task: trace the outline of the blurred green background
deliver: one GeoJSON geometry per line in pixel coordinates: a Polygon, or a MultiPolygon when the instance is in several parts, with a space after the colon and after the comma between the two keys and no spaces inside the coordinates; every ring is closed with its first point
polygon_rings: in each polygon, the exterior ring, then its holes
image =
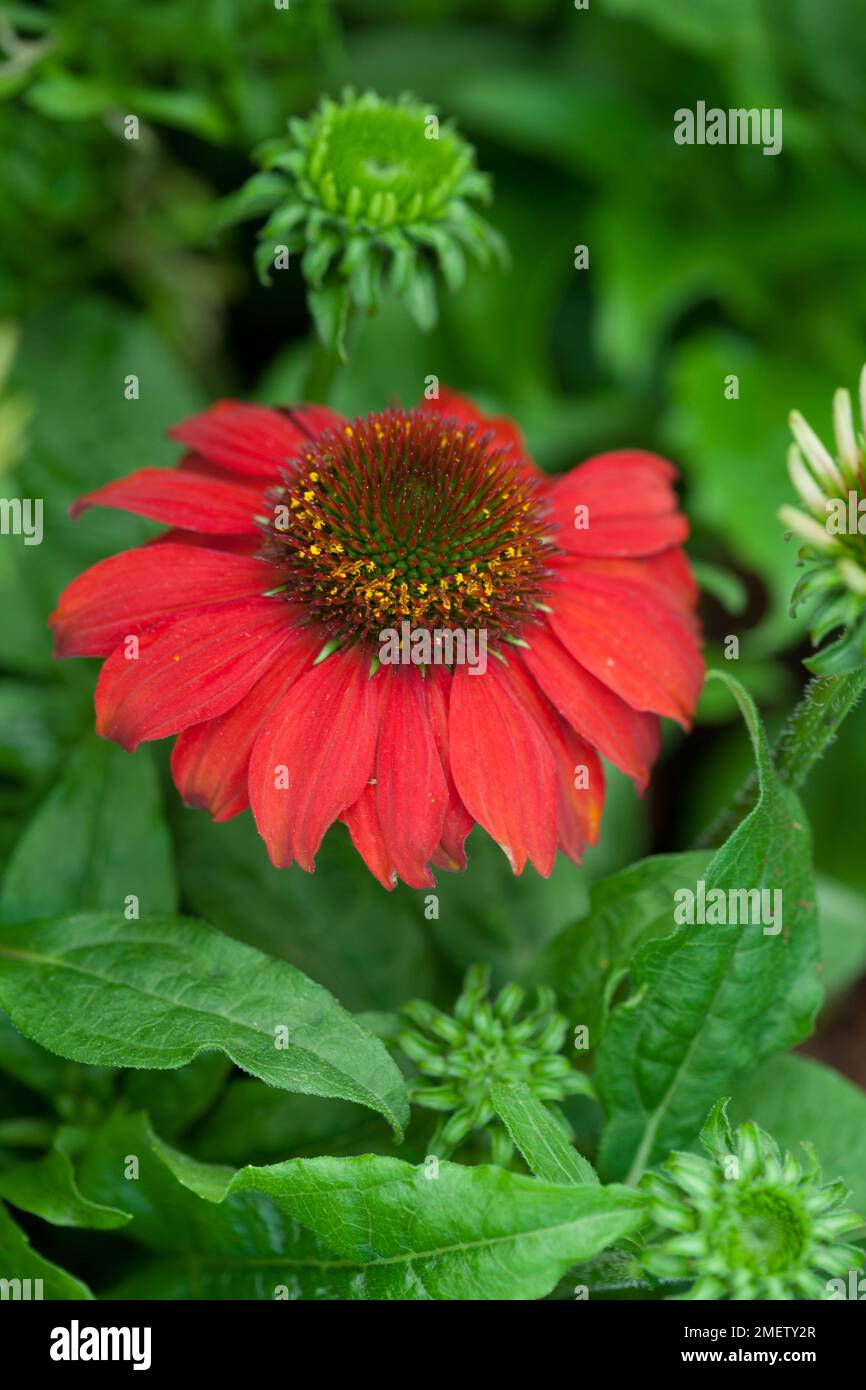
{"type": "MultiPolygon", "coordinates": [[[[45,540],[38,548],[11,536],[0,540],[0,848],[8,851],[90,727],[96,663],[53,664],[45,620],[61,587],[86,565],[149,534],[147,524],[106,512],[70,524],[65,513],[74,496],[140,466],[173,462],[166,427],[219,395],[234,394],[280,404],[296,398],[309,352],[309,323],[300,276],[289,270],[265,291],[251,271],[255,225],[208,241],[213,204],[252,173],[251,149],[347,82],[390,96],[407,89],[456,120],[495,182],[489,217],[511,245],[511,272],[473,270],[459,295],[442,295],[439,328],[423,337],[398,303],[365,324],[334,404],[353,413],[418,399],[429,373],[518,420],[539,463],[555,471],[603,449],[629,444],[661,450],[681,466],[693,557],[710,592],[703,603],[710,663],[721,664],[724,637],[739,636],[738,674],[775,728],[803,685],[804,632],[786,613],[797,559],[774,514],[790,493],[784,466],[788,411],[795,406],[828,438],[833,388],[854,385],[866,351],[866,29],[860,0],[594,0],[585,12],[562,0],[352,0],[338,7],[316,0],[162,0],[61,0],[0,6],[0,460],[3,493],[45,499],[45,540]],[[682,147],[673,142],[674,109],[697,104],[783,108],[784,151],[772,159],[755,147],[682,147]],[[140,140],[123,139],[123,117],[140,116],[140,140]],[[140,400],[123,398],[126,374],[140,376],[140,400]],[[574,269],[575,246],[589,247],[589,268],[574,269]],[[739,399],[725,399],[725,377],[739,376],[739,399]]],[[[588,878],[652,851],[685,847],[741,778],[750,754],[722,684],[715,684],[691,738],[670,734],[659,775],[644,802],[613,777],[602,839],[585,872],[563,864],[548,885],[532,875],[513,881],[502,856],[475,831],[469,873],[440,879],[440,920],[426,922],[420,895],[403,888],[387,898],[348,850],[342,827],[329,836],[316,877],[272,871],[247,815],[222,828],[183,808],[165,784],[165,749],[153,754],[163,790],[157,810],[173,831],[164,893],[230,933],[292,959],[354,1009],[392,1009],[410,994],[450,995],[460,967],[481,956],[519,978],[543,943],[586,908],[588,878]]],[[[837,991],[860,973],[866,929],[866,868],[859,814],[866,773],[866,711],[854,716],[807,790],[822,886],[828,974],[837,991]]],[[[120,807],[145,760],[110,749],[104,776],[120,807]]],[[[838,1054],[836,1062],[866,1081],[866,1063],[838,1054]]]]}

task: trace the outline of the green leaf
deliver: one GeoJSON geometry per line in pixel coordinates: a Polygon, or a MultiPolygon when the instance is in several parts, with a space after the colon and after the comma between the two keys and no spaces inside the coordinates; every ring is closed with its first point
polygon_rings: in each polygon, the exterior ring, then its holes
{"type": "Polygon", "coordinates": [[[373,877],[364,871],[343,827],[334,827],[321,847],[315,876],[294,867],[281,871],[271,867],[249,814],[218,826],[201,812],[176,807],[175,821],[179,872],[185,900],[193,911],[227,934],[292,963],[330,990],[352,1011],[396,1009],[413,993],[429,994],[433,988],[432,951],[421,929],[423,900],[402,885],[387,897],[373,877]]]}
{"type": "Polygon", "coordinates": [[[771,1133],[780,1145],[802,1155],[801,1142],[813,1144],[827,1181],[841,1179],[851,1190],[850,1207],[866,1214],[866,1093],[835,1070],[812,1059],[797,1054],[770,1059],[755,1075],[734,1090],[730,1105],[731,1121],[734,1125],[752,1120],[771,1133]]]}
{"type": "MultiPolygon", "coordinates": [[[[643,1212],[640,1195],[621,1187],[562,1186],[488,1167],[467,1168],[453,1163],[439,1163],[438,1176],[395,1159],[367,1155],[356,1158],[294,1160],[266,1169],[243,1169],[224,1187],[222,1195],[247,1189],[268,1193],[280,1210],[296,1219],[331,1248],[345,1266],[339,1278],[342,1296],[381,1299],[530,1299],[544,1297],[570,1265],[588,1258],[642,1224],[643,1212]]],[[[177,1177],[214,1201],[219,1194],[215,1186],[207,1191],[201,1174],[189,1171],[181,1157],[164,1153],[177,1177]]]]}
{"type": "Polygon", "coordinates": [[[102,1230],[113,1229],[128,1224],[129,1214],[119,1209],[91,1202],[79,1191],[69,1150],[68,1137],[61,1130],[56,1137],[53,1151],[38,1159],[21,1163],[0,1172],[0,1195],[16,1207],[61,1227],[84,1227],[102,1230]]]}
{"type": "Polygon", "coordinates": [[[714,597],[728,613],[738,616],[744,612],[748,603],[748,588],[744,580],[731,569],[705,561],[692,561],[692,571],[700,588],[714,597]]]}
{"type": "MultiPolygon", "coordinates": [[[[10,1280],[42,1280],[41,1297],[48,1299],[61,1299],[88,1300],[93,1297],[88,1288],[76,1278],[57,1266],[44,1259],[33,1250],[27,1237],[15,1223],[4,1207],[0,1202],[0,1278],[10,1280]]],[[[31,1283],[30,1295],[33,1299],[37,1296],[31,1283]]],[[[23,1296],[11,1292],[10,1297],[23,1296]]]]}
{"type": "Polygon", "coordinates": [[[136,896],[142,911],[172,911],[178,906],[170,839],[162,818],[160,794],[150,752],[133,756],[90,733],[74,751],[61,778],[28,825],[16,847],[7,870],[0,899],[0,921],[13,922],[58,915],[80,909],[110,908],[122,913],[127,896],[136,896]]]}
{"type": "Polygon", "coordinates": [[[55,120],[89,120],[104,116],[111,103],[111,93],[101,82],[90,78],[82,78],[59,71],[36,81],[28,90],[26,98],[29,104],[43,115],[55,120]]]}
{"type": "Polygon", "coordinates": [[[156,1069],[175,1068],[210,1050],[222,1051],[244,1070],[282,1089],[352,1100],[381,1112],[398,1133],[409,1115],[406,1089],[399,1071],[381,1043],[358,1025],[325,990],[284,962],[272,960],[194,920],[153,914],[134,923],[109,913],[84,913],[25,925],[0,928],[0,1002],[21,1032],[49,1049],[80,1062],[156,1069]]]}
{"type": "MultiPolygon", "coordinates": [[[[438,916],[427,927],[437,945],[462,972],[479,960],[490,964],[494,981],[525,980],[541,950],[578,914],[586,910],[588,877],[584,869],[559,855],[549,878],[524,874],[516,879],[501,848],[477,827],[466,842],[469,864],[466,874],[442,874],[437,884],[438,916]]],[[[413,987],[411,994],[422,993],[413,987]]]]}
{"type": "Polygon", "coordinates": [[[123,1293],[162,1286],[165,1296],[185,1296],[178,1289],[195,1287],[199,1297],[268,1297],[283,1285],[291,1298],[388,1299],[531,1299],[544,1297],[570,1265],[588,1258],[642,1224],[644,1209],[643,1195],[621,1187],[561,1186],[490,1167],[468,1168],[442,1161],[435,1177],[428,1168],[380,1157],[298,1159],[266,1168],[245,1168],[236,1173],[197,1163],[147,1135],[140,1121],[137,1135],[128,1119],[116,1122],[82,1163],[81,1182],[101,1200],[126,1205],[135,1215],[128,1233],[163,1252],[164,1258],[123,1293]],[[123,1179],[124,1156],[138,1155],[141,1175],[136,1183],[123,1179]]]}
{"type": "Polygon", "coordinates": [[[568,1140],[561,1125],[542,1102],[537,1099],[525,1084],[509,1085],[494,1082],[490,1089],[491,1101],[510,1136],[522,1154],[532,1172],[539,1178],[553,1183],[598,1184],[598,1178],[592,1166],[568,1140]]]}
{"type": "Polygon", "coordinates": [[[137,114],[147,120],[181,130],[185,130],[212,142],[224,142],[231,136],[231,127],[225,115],[214,101],[200,92],[151,87],[131,89],[124,94],[127,106],[137,114]]]}
{"type": "MultiPolygon", "coordinates": [[[[761,791],[755,808],[712,858],[705,872],[706,892],[757,889],[782,891],[783,931],[767,935],[761,923],[682,924],[670,936],[641,948],[633,964],[634,994],[613,1011],[599,1051],[595,1079],[608,1118],[600,1151],[601,1169],[609,1175],[638,1177],[644,1169],[693,1139],[711,1105],[761,1060],[807,1037],[822,996],[816,973],[818,949],[814,886],[811,881],[808,822],[794,793],[780,782],[771,765],[764,731],[750,697],[738,683],[729,679],[751,733],[761,791]]],[[[673,921],[673,901],[660,920],[673,921]]],[[[684,879],[678,887],[695,891],[695,885],[684,879]]]]}
{"type": "MultiPolygon", "coordinates": [[[[128,1211],[133,1217],[123,1234],[148,1252],[139,1267],[108,1291],[112,1297],[167,1299],[256,1299],[273,1297],[276,1285],[287,1284],[295,1297],[332,1297],[323,1271],[329,1255],[306,1230],[277,1209],[269,1199],[254,1193],[241,1193],[216,1206],[181,1184],[166,1164],[145,1116],[122,1114],[113,1118],[95,1137],[79,1163],[79,1184],[91,1199],[128,1211]]],[[[202,1169],[226,1183],[233,1170],[202,1169]]]]}
{"type": "Polygon", "coordinates": [[[590,913],[562,931],[539,957],[533,975],[534,981],[555,987],[560,1007],[565,1009],[574,1024],[588,1027],[590,1047],[598,1046],[609,1006],[608,995],[637,949],[653,936],[668,932],[670,906],[674,889],[701,876],[709,861],[710,853],[702,851],[649,857],[595,883],[590,890],[590,913]]]}

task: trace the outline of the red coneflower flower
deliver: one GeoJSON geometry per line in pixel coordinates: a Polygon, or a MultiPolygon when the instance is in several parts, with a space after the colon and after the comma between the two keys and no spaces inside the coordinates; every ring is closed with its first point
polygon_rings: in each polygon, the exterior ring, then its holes
{"type": "Polygon", "coordinates": [[[283,410],[224,402],[170,431],[190,450],[176,470],[144,469],[82,498],[74,512],[96,505],[125,509],[174,528],[153,543],[103,560],[68,586],[51,618],[58,656],[105,656],[96,691],[97,731],[132,751],[140,742],[178,734],[172,758],[173,777],[184,800],[225,821],[250,805],[274,865],[310,869],[326,829],[341,818],[369,868],[384,885],[433,886],[430,867],[463,868],[467,833],[476,821],[501,845],[518,874],[528,859],[547,876],[558,848],[575,861],[597,837],[604,793],[600,754],[644,787],[659,749],[659,715],[688,725],[702,682],[693,579],[680,547],[688,527],[676,510],[673,466],[649,452],[621,451],[594,457],[562,477],[548,480],[530,463],[514,423],[485,417],[468,401],[446,392],[412,411],[390,410],[347,423],[322,406],[283,410]],[[484,636],[488,662],[462,660],[441,636],[466,631],[484,636]],[[422,665],[406,664],[406,631],[441,637],[422,665]],[[399,664],[380,664],[384,632],[402,633],[399,664]]]}

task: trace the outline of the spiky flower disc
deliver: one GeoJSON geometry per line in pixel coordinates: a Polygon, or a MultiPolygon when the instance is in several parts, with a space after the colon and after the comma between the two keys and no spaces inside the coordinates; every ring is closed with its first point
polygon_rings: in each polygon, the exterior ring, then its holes
{"type": "Polygon", "coordinates": [[[382,629],[409,620],[413,626],[483,628],[490,638],[510,635],[529,619],[545,591],[546,555],[553,550],[537,486],[511,450],[494,447],[491,436],[469,425],[443,421],[431,412],[390,410],[329,430],[303,452],[298,466],[271,495],[273,510],[267,529],[265,553],[282,575],[280,590],[291,603],[301,604],[333,639],[374,641],[382,629]]]}
{"type": "Polygon", "coordinates": [[[514,983],[507,984],[493,1000],[489,999],[490,980],[488,967],[477,965],[469,970],[451,1016],[425,1001],[409,1001],[402,1010],[415,1026],[400,1033],[400,1046],[426,1080],[415,1086],[411,1098],[422,1107],[451,1112],[438,1127],[431,1144],[431,1151],[446,1155],[458,1148],[474,1130],[488,1128],[495,1162],[506,1163],[513,1152],[509,1135],[498,1125],[490,1098],[491,1082],[524,1083],[541,1101],[561,1101],[569,1094],[591,1090],[587,1077],[574,1069],[561,1051],[568,1029],[567,1019],[555,1010],[555,995],[549,988],[539,988],[534,1008],[522,1011],[525,991],[514,983]]]}
{"type": "Polygon", "coordinates": [[[368,312],[376,308],[385,289],[402,297],[421,328],[431,328],[437,314],[433,268],[438,265],[450,289],[464,282],[466,252],[485,263],[492,252],[504,260],[504,245],[499,235],[480,218],[472,204],[489,199],[489,179],[475,168],[474,150],[448,122],[440,124],[436,112],[406,96],[390,103],[369,92],[359,97],[347,88],[340,102],[325,98],[307,120],[290,120],[289,137],[268,142],[257,154],[266,172],[255,176],[227,205],[223,223],[271,211],[261,233],[256,263],[261,277],[268,281],[278,245],[293,253],[303,251],[302,269],[310,287],[310,301],[319,332],[329,347],[340,349],[349,306],[368,312]]]}
{"type": "MultiPolygon", "coordinates": [[[[804,603],[808,605],[810,634],[819,651],[804,664],[818,675],[838,675],[855,669],[866,663],[866,457],[862,432],[856,432],[850,393],[840,388],[834,396],[833,411],[836,452],[834,457],[797,410],[791,413],[790,422],[795,441],[789,450],[788,470],[798,495],[799,507],[782,506],[778,517],[801,542],[800,559],[806,569],[791,598],[792,614],[804,603]]],[[[866,430],[866,365],[860,377],[861,419],[866,430]]]]}
{"type": "Polygon", "coordinates": [[[650,1274],[661,1279],[692,1282],[684,1298],[700,1300],[828,1298],[827,1278],[844,1275],[863,1261],[862,1251],[838,1239],[862,1225],[863,1218],[843,1206],[849,1194],[842,1182],[824,1183],[815,1154],[808,1148],[805,1166],[789,1153],[782,1154],[772,1137],[753,1123],[742,1124],[732,1135],[726,1116],[725,1101],[715,1106],[700,1137],[709,1157],[675,1152],[659,1171],[645,1175],[641,1185],[651,1196],[650,1217],[653,1224],[643,1262],[650,1274]]]}

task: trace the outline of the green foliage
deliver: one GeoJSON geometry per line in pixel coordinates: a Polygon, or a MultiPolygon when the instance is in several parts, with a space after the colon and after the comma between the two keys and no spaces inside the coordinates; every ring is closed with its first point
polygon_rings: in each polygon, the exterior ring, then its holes
{"type": "MultiPolygon", "coordinates": [[[[866,105],[866,34],[856,0],[795,0],[781,12],[762,0],[594,0],[589,15],[544,0],[416,0],[237,4],[224,0],[63,0],[3,6],[0,21],[0,493],[44,501],[43,544],[0,537],[0,1279],[42,1279],[46,1298],[536,1299],[586,1285],[592,1298],[678,1297],[713,1277],[742,1290],[748,1250],[732,1262],[715,1150],[748,1139],[772,1165],[812,1144],[828,1184],[866,1212],[866,1104],[861,1084],[866,875],[858,817],[866,769],[862,671],[820,678],[796,707],[806,626],[846,617],[852,605],[788,614],[800,559],[775,513],[794,498],[784,467],[795,406],[829,439],[832,390],[855,379],[863,358],[866,105]],[[179,805],[160,749],[128,755],[92,735],[93,663],[53,663],[46,620],[61,589],[88,564],[149,538],[150,524],[106,510],[69,522],[73,499],[133,470],[175,461],[166,428],[222,395],[282,404],[321,398],[346,415],[420,401],[430,376],[515,419],[540,467],[556,472],[607,448],[655,448],[678,463],[711,668],[739,678],[708,682],[692,737],[670,732],[646,798],[609,767],[602,837],[584,863],[515,879],[498,847],[474,831],[466,874],[441,874],[435,890],[385,893],[360,866],[342,826],[326,838],[313,876],[268,865],[248,812],[223,826],[179,805]],[[783,109],[783,152],[676,145],[672,111],[698,102],[783,109]],[[765,936],[760,924],[675,922],[677,892],[780,889],[784,930],[765,936]],[[476,997],[459,1041],[436,1035],[473,961],[489,967],[497,1008],[476,997]],[[541,989],[551,1011],[509,1054],[489,1032],[520,996],[541,989]],[[645,1169],[669,1172],[685,1250],[639,1183],[645,1169]],[[261,269],[279,241],[293,265],[264,290],[254,274],[257,233],[261,269]],[[438,1157],[437,1121],[458,1114],[460,1163],[438,1157]],[[812,1058],[784,1053],[814,1026],[823,984],[828,996],[812,1058]],[[410,999],[415,1013],[415,1068],[399,1050],[410,999]],[[377,98],[321,104],[348,84],[377,98]],[[416,1092],[424,1081],[449,1105],[437,1115],[416,1092]],[[710,1107],[710,1159],[693,1152],[710,1107]],[[713,1197],[696,1219],[695,1172],[713,1197]],[[424,118],[439,111],[440,140],[423,139],[424,118]],[[739,1139],[728,1133],[720,1101],[727,1094],[739,1139]]],[[[789,1186],[818,1193],[828,1185],[801,1158],[789,1186]]],[[[791,1295],[791,1285],[751,1283],[753,1293],[791,1295]]]]}
{"type": "Polygon", "coordinates": [[[401,1076],[378,1041],[368,1034],[321,988],[285,962],[271,960],[197,922],[153,913],[132,924],[122,913],[91,913],[0,928],[0,1001],[24,1035],[76,1061],[100,1065],[160,1068],[181,1066],[205,1050],[219,1049],[245,1070],[283,1088],[353,1100],[379,1110],[399,1132],[408,1114],[401,1076]]]}
{"type": "Polygon", "coordinates": [[[491,1085],[491,1100],[496,1113],[533,1173],[545,1181],[561,1183],[598,1184],[598,1179],[591,1165],[570,1143],[561,1125],[525,1083],[504,1084],[497,1081],[491,1085]]]}
{"type": "Polygon", "coordinates": [[[619,1187],[561,1186],[483,1166],[470,1169],[443,1161],[436,1175],[398,1160],[378,1157],[299,1159],[265,1168],[243,1168],[238,1173],[197,1163],[154,1139],[140,1119],[112,1123],[98,1136],[82,1164],[82,1183],[102,1200],[126,1202],[134,1217],[128,1232],[162,1256],[122,1286],[123,1296],[191,1297],[316,1297],[328,1299],[529,1299],[547,1294],[570,1265],[588,1258],[641,1225],[645,1202],[639,1194],[619,1187]],[[139,1179],[132,1184],[123,1177],[125,1155],[139,1159],[139,1179]],[[184,1252],[181,1269],[171,1257],[184,1252]]]}
{"type": "MultiPolygon", "coordinates": [[[[703,921],[696,911],[669,936],[640,948],[631,965],[635,992],[614,1010],[598,1052],[597,1085],[608,1117],[599,1159],[604,1173],[635,1178],[676,1145],[692,1140],[710,1103],[766,1057],[802,1040],[809,1033],[822,996],[816,970],[818,955],[817,920],[805,816],[795,795],[782,784],[771,764],[766,736],[749,695],[732,683],[749,729],[758,770],[760,792],[755,808],[707,864],[704,880],[708,904],[713,893],[727,897],[745,884],[766,894],[781,893],[782,914],[743,921],[741,913],[726,911],[721,922],[703,921]]],[[[679,887],[697,894],[698,886],[682,882],[679,887]]]]}

